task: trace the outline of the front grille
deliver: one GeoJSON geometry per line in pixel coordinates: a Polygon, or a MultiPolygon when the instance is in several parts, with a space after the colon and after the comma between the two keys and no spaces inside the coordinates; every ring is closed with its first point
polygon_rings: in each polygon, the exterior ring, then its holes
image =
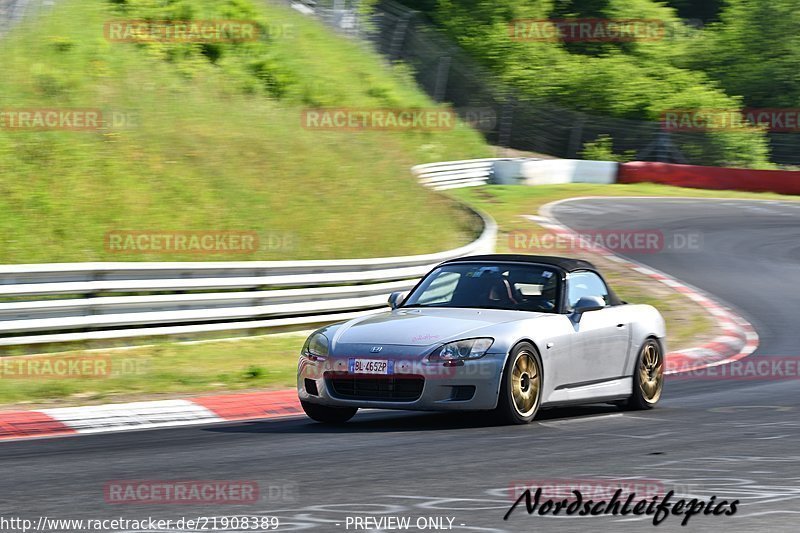
{"type": "Polygon", "coordinates": [[[415,375],[389,376],[367,376],[344,373],[327,372],[325,376],[327,387],[333,396],[343,399],[350,399],[382,401],[411,402],[417,400],[421,396],[424,385],[424,377],[415,375]]]}

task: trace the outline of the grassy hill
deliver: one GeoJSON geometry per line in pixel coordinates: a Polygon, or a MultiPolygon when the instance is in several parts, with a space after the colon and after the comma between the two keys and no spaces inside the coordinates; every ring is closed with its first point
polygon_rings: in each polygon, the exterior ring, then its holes
{"type": "Polygon", "coordinates": [[[316,21],[286,8],[242,0],[180,0],[161,6],[146,0],[65,0],[12,31],[3,42],[1,56],[0,109],[91,108],[134,118],[121,125],[110,125],[95,131],[13,131],[0,125],[0,231],[4,236],[0,263],[18,263],[123,260],[144,261],[327,258],[426,253],[460,245],[472,237],[472,220],[454,202],[418,186],[409,174],[410,165],[431,161],[491,155],[479,134],[463,125],[441,132],[381,131],[322,131],[302,128],[300,116],[307,107],[407,108],[432,106],[403,67],[390,66],[360,43],[335,35],[316,21]],[[180,253],[116,254],[106,249],[106,233],[118,231],[255,231],[264,236],[286,237],[283,245],[248,254],[202,255],[180,253]],[[104,38],[104,23],[120,19],[178,20],[199,19],[241,19],[258,21],[262,37],[253,43],[176,44],[159,42],[115,43],[104,38]]]}

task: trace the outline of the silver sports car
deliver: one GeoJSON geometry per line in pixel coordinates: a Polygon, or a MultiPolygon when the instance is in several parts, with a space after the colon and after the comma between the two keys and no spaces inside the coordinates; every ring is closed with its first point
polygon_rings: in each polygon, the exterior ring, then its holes
{"type": "Polygon", "coordinates": [[[353,417],[359,407],[413,410],[494,410],[499,418],[511,423],[529,423],[541,407],[578,403],[611,402],[634,409],[653,408],[662,394],[665,345],[665,322],[653,306],[627,304],[619,299],[590,262],[556,257],[516,255],[485,255],[454,259],[438,265],[408,293],[394,293],[389,297],[390,311],[331,325],[313,332],[304,344],[298,365],[298,394],[306,414],[319,422],[342,423],[353,417]]]}

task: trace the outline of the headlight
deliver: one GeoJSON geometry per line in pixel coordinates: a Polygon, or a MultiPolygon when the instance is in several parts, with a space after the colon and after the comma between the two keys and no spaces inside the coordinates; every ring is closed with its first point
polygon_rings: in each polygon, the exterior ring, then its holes
{"type": "Polygon", "coordinates": [[[449,343],[442,346],[432,353],[429,358],[431,361],[446,360],[454,360],[473,359],[481,357],[489,350],[493,343],[494,339],[490,338],[475,338],[462,340],[449,343]]]}
{"type": "Polygon", "coordinates": [[[303,348],[303,354],[314,357],[324,357],[328,355],[329,351],[329,340],[321,333],[313,333],[306,341],[303,348]]]}

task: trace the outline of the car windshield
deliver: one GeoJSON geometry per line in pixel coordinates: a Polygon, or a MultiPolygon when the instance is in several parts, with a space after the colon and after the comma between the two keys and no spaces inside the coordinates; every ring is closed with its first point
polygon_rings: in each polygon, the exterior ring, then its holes
{"type": "Polygon", "coordinates": [[[450,307],[499,309],[544,312],[557,312],[559,275],[553,268],[542,265],[526,264],[456,263],[435,268],[407,298],[401,307],[450,307]]]}

